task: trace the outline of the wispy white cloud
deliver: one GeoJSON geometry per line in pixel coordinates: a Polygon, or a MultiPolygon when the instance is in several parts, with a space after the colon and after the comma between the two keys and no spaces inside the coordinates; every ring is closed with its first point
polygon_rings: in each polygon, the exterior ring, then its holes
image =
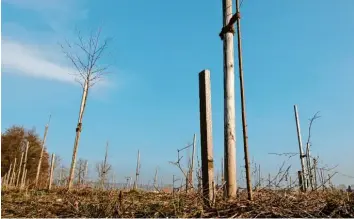
{"type": "MultiPolygon", "coordinates": [[[[3,21],[2,41],[2,72],[6,74],[16,74],[59,81],[67,83],[77,84],[74,76],[69,74],[77,71],[66,58],[59,47],[58,42],[63,42],[64,38],[70,40],[75,37],[73,25],[77,22],[86,19],[88,10],[84,6],[86,0],[30,0],[3,0],[2,3],[23,10],[36,14],[43,18],[36,21],[50,26],[52,30],[48,29],[33,29],[33,25],[26,27],[25,23],[10,21],[3,21]]],[[[111,85],[108,81],[103,78],[95,87],[111,85]]]]}
{"type": "Polygon", "coordinates": [[[6,73],[8,72],[26,75],[28,76],[45,78],[59,81],[71,83],[75,83],[75,78],[69,73],[76,73],[75,69],[71,68],[53,60],[49,60],[46,54],[54,52],[52,51],[45,51],[33,48],[34,46],[18,43],[20,42],[6,40],[2,39],[2,71],[6,73]]]}

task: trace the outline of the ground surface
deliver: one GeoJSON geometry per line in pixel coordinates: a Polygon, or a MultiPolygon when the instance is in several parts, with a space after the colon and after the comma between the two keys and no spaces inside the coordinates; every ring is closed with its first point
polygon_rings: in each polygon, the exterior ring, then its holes
{"type": "Polygon", "coordinates": [[[203,206],[201,197],[196,194],[191,194],[187,196],[183,193],[173,195],[169,193],[126,192],[114,191],[102,191],[89,189],[85,189],[68,192],[62,189],[56,189],[50,192],[37,190],[31,190],[20,192],[16,190],[3,190],[1,196],[1,217],[11,218],[20,217],[52,218],[55,217],[85,217],[92,218],[115,217],[211,217],[324,217],[354,217],[354,195],[343,192],[336,191],[326,192],[311,192],[306,194],[302,194],[298,192],[280,191],[262,191],[254,193],[254,202],[246,201],[246,194],[240,194],[238,199],[227,202],[221,199],[221,195],[217,197],[215,207],[211,208],[203,206]]]}

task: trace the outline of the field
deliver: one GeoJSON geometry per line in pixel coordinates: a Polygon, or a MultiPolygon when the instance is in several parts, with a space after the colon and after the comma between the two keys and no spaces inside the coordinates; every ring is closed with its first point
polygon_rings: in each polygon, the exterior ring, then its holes
{"type": "Polygon", "coordinates": [[[50,191],[42,190],[29,190],[25,191],[3,189],[1,201],[1,216],[8,218],[26,217],[28,218],[37,217],[47,218],[60,217],[85,217],[92,218],[115,217],[134,218],[149,217],[153,218],[172,217],[254,217],[345,217],[354,217],[354,194],[336,190],[326,191],[319,191],[304,193],[286,190],[278,191],[262,190],[254,192],[254,201],[248,201],[246,192],[240,192],[237,199],[229,201],[223,200],[221,193],[216,196],[215,206],[211,207],[203,206],[203,202],[201,196],[196,193],[191,193],[187,195],[183,192],[174,194],[170,193],[158,193],[139,191],[124,191],[114,190],[104,191],[96,189],[77,189],[70,192],[64,189],[57,188],[50,191]]]}

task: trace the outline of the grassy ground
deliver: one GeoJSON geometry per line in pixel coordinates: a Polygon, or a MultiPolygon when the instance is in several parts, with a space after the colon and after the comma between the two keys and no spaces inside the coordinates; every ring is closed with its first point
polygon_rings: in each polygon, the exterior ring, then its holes
{"type": "Polygon", "coordinates": [[[354,195],[338,191],[328,191],[310,192],[303,194],[298,192],[280,191],[267,191],[265,190],[254,193],[254,201],[250,202],[246,200],[246,194],[240,193],[238,198],[227,202],[223,200],[221,194],[217,195],[215,207],[210,208],[203,205],[202,198],[197,194],[193,194],[185,195],[185,193],[175,194],[174,196],[170,193],[153,193],[132,191],[128,192],[113,191],[104,191],[89,189],[84,189],[68,192],[63,189],[55,189],[49,192],[42,190],[31,190],[19,192],[18,190],[7,190],[3,189],[1,193],[1,216],[9,218],[22,217],[50,218],[57,217],[87,217],[91,218],[116,217],[161,217],[255,217],[354,217],[354,195]]]}

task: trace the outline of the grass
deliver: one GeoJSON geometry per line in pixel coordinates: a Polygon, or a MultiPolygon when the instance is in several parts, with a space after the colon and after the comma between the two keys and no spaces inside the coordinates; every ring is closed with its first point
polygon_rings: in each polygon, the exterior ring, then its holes
{"type": "Polygon", "coordinates": [[[201,196],[195,193],[187,195],[183,192],[174,195],[170,193],[158,193],[138,191],[121,191],[115,190],[105,191],[87,188],[69,192],[64,189],[55,188],[51,191],[37,190],[20,191],[15,189],[2,189],[1,206],[1,216],[8,218],[23,217],[30,218],[34,217],[39,218],[47,218],[62,217],[66,218],[81,217],[96,218],[111,217],[138,218],[145,217],[158,218],[167,217],[244,217],[317,217],[354,217],[354,194],[334,190],[326,191],[309,192],[305,194],[295,191],[276,191],[264,190],[254,192],[254,202],[247,201],[247,195],[243,192],[239,193],[238,198],[233,200],[227,201],[223,200],[222,194],[217,194],[215,206],[211,208],[204,206],[201,196]]]}

